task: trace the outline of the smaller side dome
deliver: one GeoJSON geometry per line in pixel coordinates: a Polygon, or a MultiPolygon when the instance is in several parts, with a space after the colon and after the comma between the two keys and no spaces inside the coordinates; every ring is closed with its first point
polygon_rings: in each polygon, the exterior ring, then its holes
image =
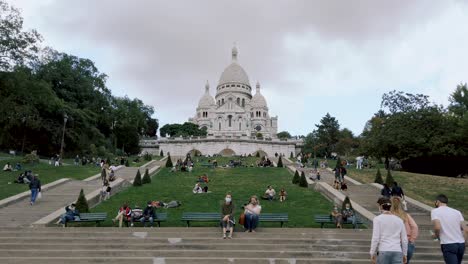
{"type": "Polygon", "coordinates": [[[261,94],[260,89],[260,85],[257,81],[256,88],[256,93],[253,97],[251,101],[251,106],[254,108],[260,108],[267,107],[267,103],[265,97],[261,94]]]}
{"type": "Polygon", "coordinates": [[[207,80],[205,87],[205,92],[204,94],[199,101],[198,107],[201,108],[209,108],[216,104],[215,101],[215,99],[210,95],[209,90],[209,84],[207,80]]]}

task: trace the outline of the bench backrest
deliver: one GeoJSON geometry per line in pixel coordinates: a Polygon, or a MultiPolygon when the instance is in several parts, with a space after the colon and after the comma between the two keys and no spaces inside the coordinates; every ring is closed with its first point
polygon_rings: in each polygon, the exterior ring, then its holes
{"type": "Polygon", "coordinates": [[[188,213],[183,213],[182,218],[183,220],[187,219],[194,220],[217,220],[221,219],[221,213],[212,213],[194,212],[186,212],[188,213]]]}
{"type": "Polygon", "coordinates": [[[260,214],[259,219],[259,221],[272,221],[270,222],[279,221],[288,221],[288,214],[286,213],[263,213],[265,214],[260,214]]]}
{"type": "Polygon", "coordinates": [[[81,213],[79,216],[81,221],[82,220],[93,220],[106,219],[107,217],[107,213],[103,212],[105,213],[81,213]]]}

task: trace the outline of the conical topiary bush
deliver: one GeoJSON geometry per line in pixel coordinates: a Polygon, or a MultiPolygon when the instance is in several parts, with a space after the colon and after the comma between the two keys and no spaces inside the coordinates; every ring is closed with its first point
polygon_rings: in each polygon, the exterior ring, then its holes
{"type": "Polygon", "coordinates": [[[89,208],[88,203],[85,197],[83,189],[81,189],[78,199],[75,205],[76,209],[81,213],[87,213],[89,212],[89,208]]]}
{"type": "Polygon", "coordinates": [[[387,174],[385,182],[389,187],[393,186],[393,185],[395,181],[392,175],[390,170],[387,170],[387,174]]]}
{"type": "Polygon", "coordinates": [[[160,156],[163,157],[164,155],[164,153],[162,149],[160,152],[160,156]]]}
{"type": "Polygon", "coordinates": [[[146,184],[151,183],[151,176],[150,178],[148,168],[146,168],[145,173],[142,179],[142,184],[146,184]]]}
{"type": "Polygon", "coordinates": [[[168,168],[172,168],[173,166],[173,165],[170,154],[168,154],[168,157],[165,165],[167,169],[168,168]]]}
{"type": "Polygon", "coordinates": [[[283,167],[282,158],[283,157],[279,156],[278,163],[277,162],[277,167],[283,168],[281,167],[283,167]]]}
{"type": "Polygon", "coordinates": [[[377,169],[376,177],[374,181],[375,183],[382,184],[384,183],[383,178],[380,171],[380,168],[377,169]]]}
{"type": "Polygon", "coordinates": [[[300,177],[298,171],[296,170],[294,174],[294,176],[292,180],[293,185],[294,184],[298,184],[300,180],[300,177]]]}
{"type": "Polygon", "coordinates": [[[299,183],[300,188],[301,187],[308,187],[308,184],[304,171],[302,171],[299,183]]]}
{"type": "Polygon", "coordinates": [[[137,170],[137,173],[135,177],[133,182],[133,186],[142,186],[142,180],[141,175],[139,170],[137,170]]]}

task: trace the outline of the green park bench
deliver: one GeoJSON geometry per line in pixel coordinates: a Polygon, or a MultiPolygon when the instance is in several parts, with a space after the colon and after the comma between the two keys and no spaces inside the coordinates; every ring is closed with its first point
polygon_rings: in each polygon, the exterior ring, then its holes
{"type": "MultiPolygon", "coordinates": [[[[321,224],[321,228],[324,228],[324,225],[327,224],[335,224],[335,223],[332,216],[330,215],[314,215],[315,223],[319,223],[321,224]]],[[[363,223],[357,216],[356,218],[356,224],[358,228],[360,224],[361,226],[363,223]]],[[[347,221],[343,221],[343,224],[348,224],[352,225],[352,222],[348,220],[347,221]]]]}
{"type": "Polygon", "coordinates": [[[201,164],[200,165],[200,166],[210,168],[214,168],[214,164],[210,163],[203,163],[201,164]]]}
{"type": "Polygon", "coordinates": [[[263,213],[265,214],[260,214],[259,218],[259,222],[280,222],[281,224],[281,226],[282,228],[285,222],[287,223],[288,221],[288,214],[286,213],[263,213]]]}
{"type": "MultiPolygon", "coordinates": [[[[190,222],[192,221],[203,222],[219,222],[221,218],[221,214],[219,213],[207,213],[193,212],[189,212],[187,213],[183,213],[181,220],[187,222],[187,227],[190,227],[190,222]]],[[[289,221],[288,220],[288,214],[286,213],[268,213],[264,214],[260,214],[259,218],[259,222],[279,222],[281,223],[281,227],[283,227],[284,223],[289,221]]]]}
{"type": "Polygon", "coordinates": [[[190,227],[190,222],[196,221],[197,222],[219,222],[221,218],[221,213],[211,213],[193,212],[185,212],[187,213],[183,213],[181,220],[181,221],[185,221],[187,223],[187,227],[190,227]]]}
{"type": "MultiPolygon", "coordinates": [[[[154,222],[156,222],[159,228],[160,226],[161,228],[161,222],[166,222],[167,218],[167,213],[156,213],[156,219],[155,217],[154,222]]],[[[129,225],[129,221],[124,218],[124,220],[126,224],[127,228],[129,225]]],[[[134,224],[139,223],[141,223],[141,218],[137,220],[135,220],[134,224]]],[[[149,220],[144,221],[147,222],[149,222],[149,220]]]]}
{"type": "Polygon", "coordinates": [[[70,223],[76,223],[91,222],[95,222],[97,226],[101,223],[99,222],[105,221],[107,218],[107,213],[103,212],[101,213],[83,213],[79,214],[79,218],[76,217],[74,220],[71,220],[66,223],[65,222],[65,226],[70,223]]]}

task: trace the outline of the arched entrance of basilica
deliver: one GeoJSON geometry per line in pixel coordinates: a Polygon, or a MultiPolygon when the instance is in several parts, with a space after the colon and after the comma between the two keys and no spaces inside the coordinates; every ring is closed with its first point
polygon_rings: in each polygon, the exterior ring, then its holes
{"type": "Polygon", "coordinates": [[[219,154],[222,156],[231,157],[231,156],[235,156],[237,154],[231,149],[225,148],[227,149],[223,149],[219,154]]]}

